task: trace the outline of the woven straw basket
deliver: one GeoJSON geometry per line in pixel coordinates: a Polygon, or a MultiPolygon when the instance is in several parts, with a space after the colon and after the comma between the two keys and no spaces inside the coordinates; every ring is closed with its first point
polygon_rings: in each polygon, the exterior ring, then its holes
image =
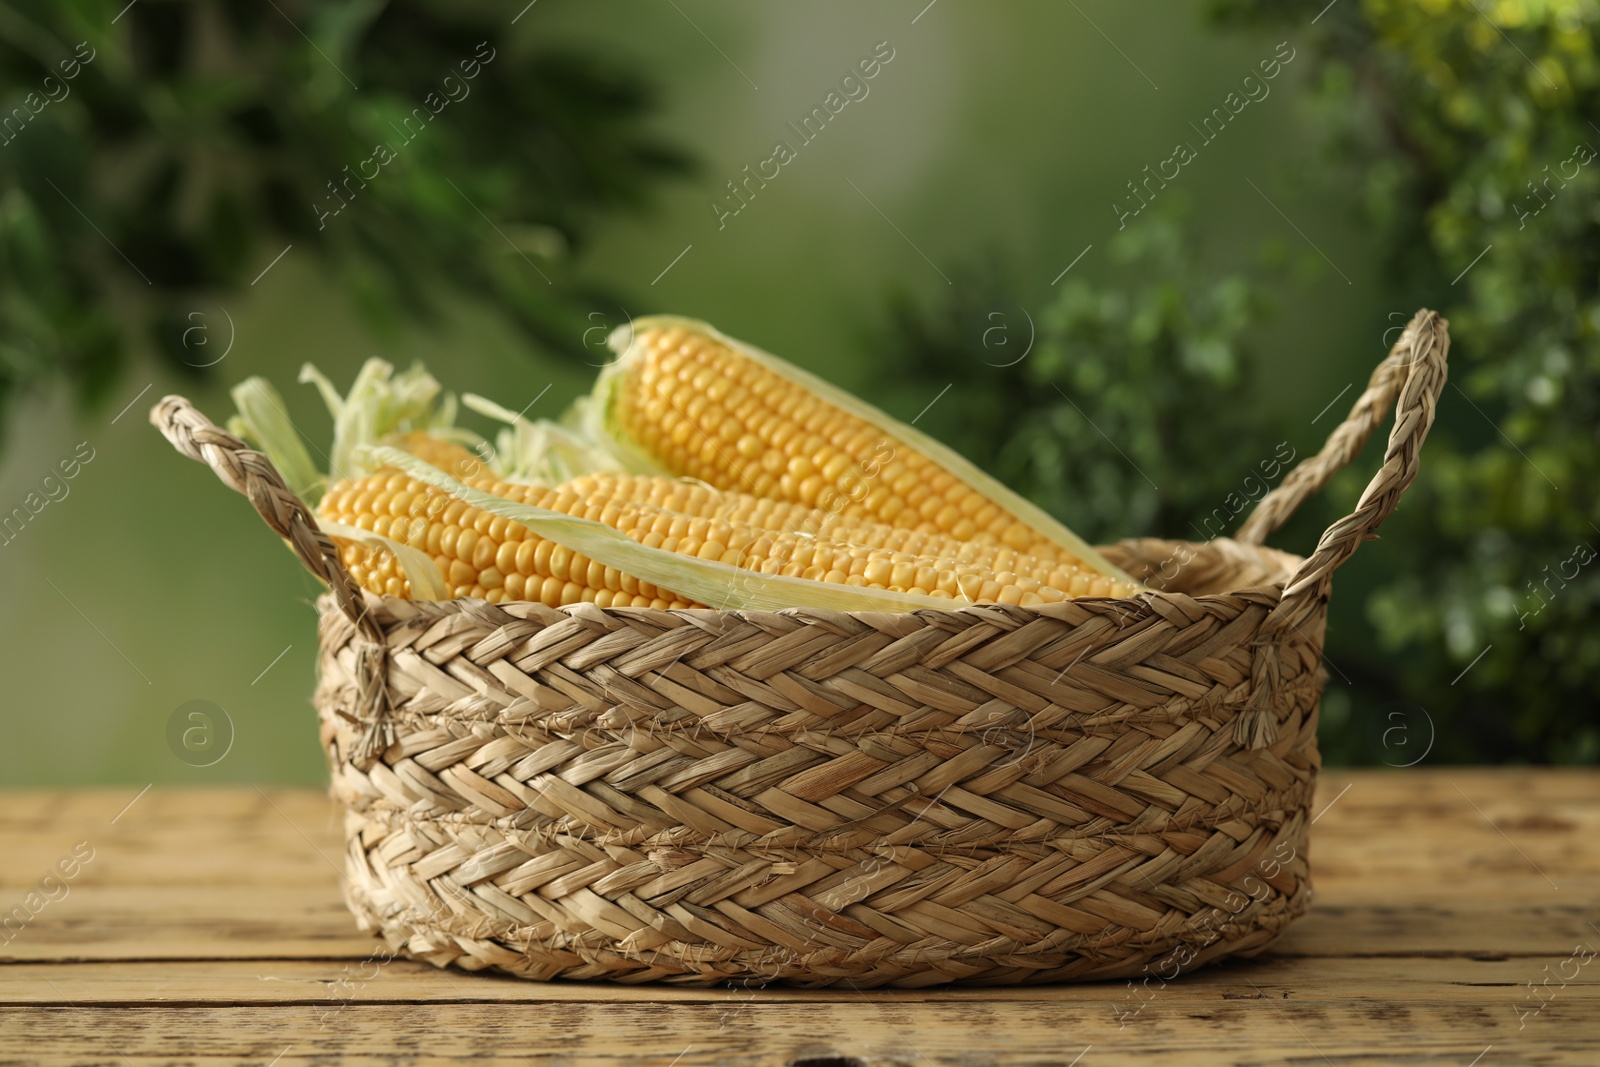
{"type": "Polygon", "coordinates": [[[916,986],[953,982],[1001,984],[1124,977],[1259,952],[1310,904],[1306,835],[1315,779],[1323,629],[1332,573],[1392,510],[1413,477],[1446,375],[1447,322],[1419,311],[1328,443],[1264,497],[1234,538],[1194,544],[1141,538],[1103,551],[1154,590],[1132,598],[891,613],[623,609],[477,601],[414,602],[363,593],[269,462],[175,396],[160,401],[150,417],[175,446],[243,494],[331,592],[320,599],[321,669],[315,704],[348,839],[346,900],[360,923],[415,959],[539,978],[916,986]],[[1383,464],[1351,514],[1332,525],[1305,561],[1260,543],[1359,451],[1393,406],[1397,412],[1383,464]]]}

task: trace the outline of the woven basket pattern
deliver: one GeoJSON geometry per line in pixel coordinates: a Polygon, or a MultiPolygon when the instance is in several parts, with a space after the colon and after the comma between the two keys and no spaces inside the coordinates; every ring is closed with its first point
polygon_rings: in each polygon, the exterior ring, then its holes
{"type": "Polygon", "coordinates": [[[1311,901],[1306,835],[1316,772],[1323,627],[1331,573],[1382,522],[1411,480],[1445,375],[1445,321],[1420,311],[1329,443],[1265,498],[1237,537],[1198,544],[1143,539],[1105,549],[1153,590],[1133,598],[892,613],[549,608],[537,603],[409,602],[355,590],[332,547],[264,460],[172,396],[151,417],[183,452],[208,463],[251,501],[332,590],[320,600],[322,661],[315,703],[349,842],[344,896],[360,923],[419,960],[541,978],[918,986],[952,982],[999,984],[1136,976],[1183,947],[1183,967],[1261,950],[1311,901]],[[1334,524],[1305,561],[1259,543],[1358,451],[1390,408],[1398,412],[1383,466],[1350,516],[1334,524]]]}

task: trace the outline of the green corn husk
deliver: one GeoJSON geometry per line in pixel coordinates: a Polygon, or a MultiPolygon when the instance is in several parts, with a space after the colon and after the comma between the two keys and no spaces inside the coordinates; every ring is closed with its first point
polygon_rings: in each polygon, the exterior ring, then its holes
{"type": "Polygon", "coordinates": [[[237,436],[254,445],[268,456],[290,489],[309,504],[314,504],[326,487],[327,479],[313,461],[301,440],[299,433],[286,413],[282,398],[266,379],[255,376],[246,379],[230,390],[238,413],[228,420],[227,428],[237,436]]]}
{"type": "Polygon", "coordinates": [[[507,424],[497,435],[495,455],[490,467],[499,475],[509,481],[551,486],[563,483],[581,475],[604,471],[622,471],[624,466],[604,448],[583,436],[579,430],[547,420],[531,420],[479,395],[468,393],[462,396],[462,404],[469,409],[507,424]]]}
{"type": "Polygon", "coordinates": [[[455,395],[443,391],[440,383],[419,364],[397,373],[389,362],[373,357],[365,362],[347,393],[341,396],[328,378],[310,362],[303,365],[298,380],[316,385],[334,421],[334,435],[329,457],[329,477],[334,480],[356,477],[371,472],[360,456],[363,448],[391,441],[407,432],[421,430],[475,449],[484,446],[483,438],[455,425],[457,406],[455,395]]]}
{"type": "MultiPolygon", "coordinates": [[[[229,431],[255,445],[268,456],[290,489],[310,506],[314,506],[327,486],[327,477],[316,467],[284,409],[282,398],[264,377],[250,377],[230,391],[239,412],[228,420],[229,431]]],[[[448,599],[449,590],[433,559],[412,547],[362,529],[318,518],[316,523],[324,533],[393,552],[411,586],[413,598],[431,600],[448,599]]]]}
{"type": "Polygon", "coordinates": [[[670,473],[620,425],[620,392],[634,365],[643,357],[643,348],[635,343],[636,334],[646,328],[682,328],[707,335],[762,366],[880,430],[886,438],[927,456],[960,480],[1098,572],[1139,585],[1133,578],[1121,571],[1067,527],[951,449],[848,392],[776,356],[725,335],[701,321],[678,316],[662,315],[644,317],[614,329],[607,341],[618,358],[602,369],[583,415],[586,434],[614,454],[630,473],[654,475],[670,473]]]}
{"type": "Polygon", "coordinates": [[[700,559],[644,545],[599,522],[517,503],[469,487],[412,455],[388,446],[366,449],[363,461],[376,466],[392,466],[478,509],[523,524],[538,535],[685,598],[718,609],[773,610],[800,608],[840,611],[872,611],[902,613],[924,608],[948,611],[961,605],[954,600],[754,572],[717,561],[700,559]]]}

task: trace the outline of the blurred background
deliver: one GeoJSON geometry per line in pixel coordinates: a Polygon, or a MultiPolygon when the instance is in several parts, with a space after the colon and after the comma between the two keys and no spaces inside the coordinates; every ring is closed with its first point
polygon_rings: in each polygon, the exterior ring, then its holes
{"type": "MultiPolygon", "coordinates": [[[[278,383],[297,425],[325,445],[329,418],[296,370],[311,359],[343,387],[366,357],[425,362],[448,386],[553,417],[593,379],[605,329],[649,311],[685,313],[796,361],[941,437],[1093,539],[1230,533],[1280,472],[1272,461],[1314,453],[1417,307],[1438,308],[1452,323],[1451,374],[1417,482],[1382,534],[1339,572],[1328,634],[1322,741],[1328,763],[1593,762],[1600,756],[1600,627],[1596,627],[1600,397],[1600,71],[1594,46],[1600,3],[1527,0],[1210,0],[1152,19],[1110,0],[779,5],[670,0],[462,2],[458,0],[0,0],[0,717],[0,784],[316,782],[325,777],[314,724],[315,584],[237,496],[171,449],[145,421],[154,400],[180,391],[221,422],[232,384],[257,373],[278,383]],[[173,738],[191,708],[204,709],[216,732],[201,759],[173,738]]],[[[1377,444],[1273,540],[1302,555],[1354,501],[1380,460],[1377,444]]]]}

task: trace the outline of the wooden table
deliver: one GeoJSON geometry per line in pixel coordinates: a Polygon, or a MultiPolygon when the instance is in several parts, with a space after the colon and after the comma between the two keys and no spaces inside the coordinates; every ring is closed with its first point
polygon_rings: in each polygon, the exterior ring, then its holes
{"type": "Polygon", "coordinates": [[[806,1064],[1199,1064],[1600,1064],[1600,849],[1600,772],[1441,769],[1324,774],[1311,845],[1317,898],[1311,912],[1265,954],[1134,990],[1128,984],[897,992],[710,990],[527,982],[386,959],[377,942],[357,932],[340,899],[337,815],[321,792],[272,789],[0,792],[0,908],[24,907],[0,941],[0,1064],[299,1064],[340,1060],[368,1064],[806,1064]]]}

